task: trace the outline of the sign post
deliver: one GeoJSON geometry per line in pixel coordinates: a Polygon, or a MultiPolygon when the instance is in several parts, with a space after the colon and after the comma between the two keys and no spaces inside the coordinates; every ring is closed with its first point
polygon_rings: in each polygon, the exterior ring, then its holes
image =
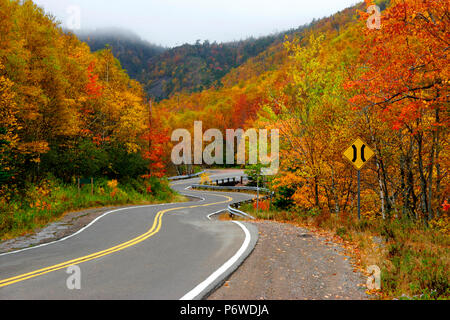
{"type": "Polygon", "coordinates": [[[358,185],[357,194],[357,206],[358,220],[362,219],[361,218],[360,203],[361,179],[361,170],[365,165],[376,153],[371,149],[368,146],[362,139],[358,138],[349,148],[344,151],[343,156],[349,161],[350,161],[357,170],[357,181],[358,185]]]}
{"type": "Polygon", "coordinates": [[[358,174],[357,179],[358,184],[357,189],[358,187],[357,194],[358,192],[357,199],[357,208],[358,220],[362,219],[361,218],[360,205],[360,190],[361,176],[361,172],[359,169],[357,172],[358,174]]]}
{"type": "Polygon", "coordinates": [[[90,184],[91,186],[91,195],[95,194],[94,193],[94,178],[90,177],[92,178],[77,178],[78,184],[78,194],[80,194],[81,186],[82,186],[86,184],[90,184]]]}

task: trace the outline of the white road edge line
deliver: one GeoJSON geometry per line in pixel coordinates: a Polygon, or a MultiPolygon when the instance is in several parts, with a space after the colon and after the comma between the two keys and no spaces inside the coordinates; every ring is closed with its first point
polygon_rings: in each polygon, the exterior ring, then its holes
{"type": "Polygon", "coordinates": [[[207,217],[206,215],[207,219],[212,220],[211,217],[212,216],[218,214],[218,213],[226,211],[226,209],[224,209],[208,214],[207,217]]]}
{"type": "Polygon", "coordinates": [[[211,284],[237,262],[240,257],[244,254],[248,247],[250,243],[251,236],[249,230],[241,223],[237,221],[232,222],[236,224],[244,231],[245,235],[245,239],[241,247],[232,258],[231,258],[205,280],[198,285],[182,297],[181,296],[180,300],[192,300],[200,294],[211,284]]]}

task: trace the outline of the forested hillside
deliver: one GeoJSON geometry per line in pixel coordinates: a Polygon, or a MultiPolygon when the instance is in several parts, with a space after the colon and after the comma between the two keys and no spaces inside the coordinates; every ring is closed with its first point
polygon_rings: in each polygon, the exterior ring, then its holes
{"type": "Polygon", "coordinates": [[[119,61],[130,77],[141,82],[148,96],[156,100],[164,99],[178,92],[194,92],[204,90],[214,85],[221,86],[220,79],[233,68],[239,66],[250,58],[256,56],[278,40],[283,39],[283,35],[275,35],[263,37],[256,39],[252,38],[235,42],[221,44],[197,41],[195,45],[187,44],[170,49],[155,45],[141,39],[131,32],[124,30],[111,28],[102,30],[77,32],[79,39],[87,43],[92,51],[96,51],[110,48],[113,54],[119,61]]]}
{"type": "MultiPolygon", "coordinates": [[[[181,93],[160,102],[157,107],[169,127],[177,127],[190,128],[193,118],[204,121],[206,128],[218,128],[222,130],[228,128],[251,127],[261,108],[273,98],[276,89],[284,88],[291,81],[287,70],[294,64],[286,47],[287,43],[296,39],[303,47],[308,46],[309,36],[321,34],[329,39],[347,39],[350,34],[348,29],[357,22],[358,9],[363,9],[365,5],[361,4],[356,7],[349,8],[330,17],[315,21],[300,31],[293,30],[283,36],[283,40],[273,44],[269,48],[253,58],[249,58],[245,63],[233,69],[221,79],[223,86],[215,87],[192,94],[188,92],[181,93]]],[[[329,52],[336,52],[349,43],[342,43],[340,47],[332,48],[329,52]]]]}
{"type": "Polygon", "coordinates": [[[287,37],[283,45],[274,46],[223,77],[224,87],[214,88],[193,94],[180,94],[156,106],[170,128],[192,127],[192,119],[203,120],[204,128],[261,127],[281,129],[285,154],[281,157],[283,165],[282,174],[274,180],[276,186],[293,188],[297,204],[306,208],[325,208],[338,214],[348,206],[352,198],[353,189],[351,168],[341,159],[342,148],[358,135],[376,148],[376,160],[366,174],[365,181],[373,197],[370,203],[378,205],[365,211],[387,215],[408,215],[429,220],[442,212],[442,205],[448,195],[442,166],[447,163],[446,141],[448,96],[447,19],[445,15],[448,5],[445,1],[411,1],[407,7],[394,1],[392,6],[386,11],[383,31],[368,29],[364,23],[368,14],[353,7],[330,18],[319,21],[302,33],[287,37]],[[399,20],[400,11],[408,9],[410,20],[407,29],[399,20]],[[420,17],[424,9],[434,13],[435,22],[420,17]]]}
{"type": "Polygon", "coordinates": [[[89,45],[92,51],[110,48],[113,54],[120,62],[131,78],[137,80],[143,84],[148,96],[157,101],[168,98],[176,93],[187,93],[198,92],[213,86],[218,87],[222,86],[221,79],[231,71],[244,63],[248,60],[256,57],[270,47],[282,44],[285,35],[296,33],[311,26],[304,26],[297,29],[293,29],[279,34],[227,43],[211,43],[207,41],[202,42],[198,40],[196,44],[185,44],[181,46],[169,49],[154,45],[141,39],[132,33],[122,29],[107,29],[90,32],[78,32],[77,36],[89,45]]]}
{"type": "Polygon", "coordinates": [[[319,31],[325,28],[339,30],[354,14],[354,8],[348,9],[329,17],[318,20],[314,19],[310,24],[275,34],[267,36],[226,43],[212,43],[198,40],[196,44],[185,44],[178,47],[167,49],[144,41],[129,31],[118,29],[108,29],[77,33],[80,39],[88,44],[93,52],[107,47],[111,48],[112,52],[132,79],[137,80],[142,83],[148,96],[157,101],[169,98],[175,94],[198,92],[214,87],[218,88],[229,82],[251,77],[256,72],[263,72],[275,67],[280,55],[285,54],[281,48],[285,36],[297,35],[302,36],[306,30],[314,30],[319,31]],[[251,66],[244,68],[246,73],[237,75],[240,71],[239,67],[248,61],[251,66]]]}
{"type": "Polygon", "coordinates": [[[75,33],[79,39],[87,43],[92,51],[102,50],[108,47],[110,48],[115,58],[119,60],[122,66],[127,72],[131,79],[141,79],[144,72],[145,74],[150,59],[157,57],[167,49],[165,48],[145,41],[135,34],[129,31],[115,28],[107,28],[89,32],[85,31],[75,33]]]}
{"type": "Polygon", "coordinates": [[[225,43],[210,43],[208,40],[202,43],[199,41],[193,45],[188,44],[168,50],[160,55],[148,61],[147,68],[142,74],[139,79],[144,85],[149,96],[157,100],[165,99],[171,96],[175,93],[184,92],[197,92],[214,86],[218,87],[221,86],[220,79],[232,69],[239,66],[250,58],[256,56],[278,40],[283,38],[279,35],[274,35],[255,39],[249,39],[237,42],[225,43]]]}
{"type": "MultiPolygon", "coordinates": [[[[318,32],[327,29],[334,29],[338,32],[348,21],[354,17],[356,7],[362,8],[362,4],[355,7],[346,9],[327,18],[315,19],[309,24],[264,37],[254,38],[228,43],[211,43],[205,40],[202,44],[199,39],[195,45],[188,44],[168,50],[148,61],[147,69],[137,78],[144,86],[149,96],[157,101],[171,97],[177,92],[177,100],[180,93],[186,93],[199,92],[213,87],[218,88],[229,85],[263,72],[272,70],[280,60],[280,56],[286,53],[281,49],[285,37],[294,35],[302,37],[308,29],[318,32]],[[246,67],[240,68],[244,63],[246,67]]],[[[380,7],[384,9],[386,2],[382,2],[380,7]]]]}

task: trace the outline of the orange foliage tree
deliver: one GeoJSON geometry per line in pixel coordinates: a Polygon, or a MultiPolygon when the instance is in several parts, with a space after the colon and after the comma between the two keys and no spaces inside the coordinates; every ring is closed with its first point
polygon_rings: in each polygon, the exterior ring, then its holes
{"type": "MultiPolygon", "coordinates": [[[[413,0],[403,1],[393,0],[383,15],[381,30],[365,29],[365,40],[355,73],[357,77],[348,82],[348,88],[354,90],[354,96],[350,101],[356,109],[365,114],[367,127],[371,134],[371,140],[377,149],[377,162],[384,194],[384,200],[388,209],[394,209],[396,200],[403,201],[403,213],[419,218],[420,213],[430,219],[439,214],[441,205],[448,196],[444,181],[448,167],[448,151],[447,139],[449,119],[448,109],[449,97],[449,66],[448,51],[450,35],[450,28],[449,2],[445,0],[413,0]],[[388,139],[379,128],[391,134],[388,139]]],[[[367,19],[367,15],[362,12],[362,20],[367,19]]],[[[365,1],[369,6],[372,1],[365,1]]]]}

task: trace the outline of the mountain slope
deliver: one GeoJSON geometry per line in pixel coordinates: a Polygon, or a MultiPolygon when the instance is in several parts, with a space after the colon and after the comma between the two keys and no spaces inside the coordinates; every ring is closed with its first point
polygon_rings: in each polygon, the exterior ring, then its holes
{"type": "Polygon", "coordinates": [[[202,43],[198,42],[193,45],[188,44],[168,50],[160,55],[151,59],[148,63],[146,71],[139,80],[143,83],[147,91],[150,95],[158,100],[167,98],[176,92],[194,92],[201,91],[215,85],[220,85],[220,79],[225,75],[233,68],[237,67],[252,57],[256,56],[282,37],[279,35],[272,35],[256,39],[252,38],[238,42],[224,43],[210,43],[206,41],[202,43]]]}
{"type": "Polygon", "coordinates": [[[353,18],[357,9],[362,8],[361,4],[325,18],[314,20],[309,24],[280,33],[258,38],[251,38],[244,40],[226,43],[211,43],[207,41],[184,45],[169,49],[154,45],[142,40],[131,32],[118,29],[105,29],[87,33],[78,33],[79,38],[88,43],[92,51],[96,51],[109,45],[113,53],[127,71],[131,78],[135,79],[142,83],[148,96],[158,101],[166,99],[177,93],[188,93],[199,92],[212,87],[229,86],[233,83],[259,75],[266,71],[277,69],[285,54],[282,44],[286,36],[297,36],[301,38],[309,31],[321,32],[325,30],[335,30],[339,33],[341,28],[353,18]]]}
{"type": "Polygon", "coordinates": [[[96,51],[101,50],[108,46],[111,48],[113,54],[120,62],[123,68],[127,71],[129,76],[134,79],[139,79],[144,71],[150,59],[158,56],[166,50],[166,48],[152,44],[142,39],[132,32],[121,29],[110,28],[106,29],[101,29],[90,32],[78,32],[77,34],[78,38],[88,44],[92,51],[96,51]]]}

